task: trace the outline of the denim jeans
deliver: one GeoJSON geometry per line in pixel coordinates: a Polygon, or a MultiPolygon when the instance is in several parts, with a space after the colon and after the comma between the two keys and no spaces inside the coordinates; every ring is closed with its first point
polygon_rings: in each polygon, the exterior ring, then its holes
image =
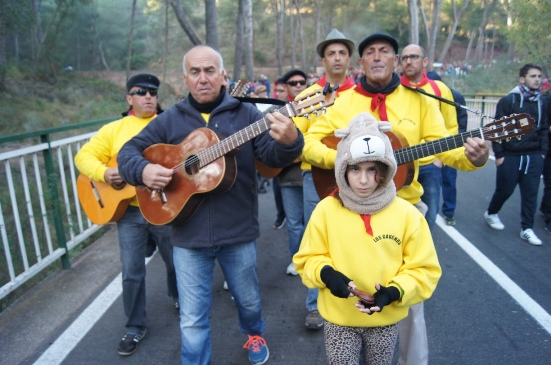
{"type": "Polygon", "coordinates": [[[237,308],[241,333],[260,336],[265,330],[266,326],[262,315],[259,285],[257,273],[256,245],[255,241],[246,243],[191,249],[174,247],[174,261],[176,269],[181,315],[180,324],[182,341],[181,346],[181,356],[182,364],[207,365],[211,362],[210,313],[212,305],[212,294],[213,272],[216,258],[219,263],[230,290],[234,298],[237,308]]]}
{"type": "Polygon", "coordinates": [[[419,167],[418,182],[422,185],[424,192],[421,198],[422,201],[427,205],[428,209],[425,217],[431,231],[433,230],[439,209],[439,204],[442,181],[442,175],[441,168],[433,163],[428,165],[421,166],[419,167]]]}
{"type": "Polygon", "coordinates": [[[304,215],[303,200],[303,190],[302,186],[288,187],[280,186],[281,194],[285,215],[287,222],[288,242],[291,259],[298,252],[304,231],[305,228],[303,219],[304,215]]]}
{"type": "Polygon", "coordinates": [[[146,246],[150,235],[155,241],[166,267],[168,295],[176,302],[178,298],[175,269],[172,258],[172,246],[170,242],[170,227],[152,225],[147,222],[137,207],[130,206],[125,214],[117,224],[120,250],[120,258],[122,265],[123,302],[125,313],[128,319],[126,325],[126,333],[135,334],[142,334],[146,328],[146,301],[145,278],[146,273],[145,258],[146,246]]]}
{"type": "MultiPolygon", "coordinates": [[[[303,178],[304,223],[305,228],[306,227],[312,214],[312,213],[320,199],[315,189],[311,171],[303,170],[302,174],[303,178]]],[[[318,290],[317,288],[314,289],[308,288],[308,294],[306,300],[306,308],[308,312],[313,310],[317,310],[317,306],[318,290]]]]}
{"type": "Polygon", "coordinates": [[[449,166],[443,166],[442,169],[442,206],[441,210],[443,215],[447,217],[454,217],[455,212],[457,197],[456,181],[457,175],[457,170],[449,166]]]}
{"type": "Polygon", "coordinates": [[[272,179],[272,186],[274,197],[277,213],[276,220],[281,221],[285,218],[286,218],[285,215],[281,193],[281,190],[279,184],[279,180],[277,177],[273,178],[272,179]]]}

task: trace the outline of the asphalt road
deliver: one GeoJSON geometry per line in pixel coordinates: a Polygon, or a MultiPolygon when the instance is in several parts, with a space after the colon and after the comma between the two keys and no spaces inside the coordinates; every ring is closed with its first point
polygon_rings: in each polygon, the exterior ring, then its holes
{"type": "MultiPolygon", "coordinates": [[[[469,173],[458,173],[459,200],[455,230],[444,226],[440,220],[435,229],[434,238],[443,270],[443,276],[432,298],[424,304],[430,350],[430,365],[497,364],[551,364],[551,261],[551,235],[544,231],[543,219],[537,214],[534,231],[545,243],[538,248],[519,239],[520,226],[518,189],[499,214],[506,227],[504,231],[494,231],[484,222],[483,215],[493,191],[495,171],[492,160],[484,169],[469,173]]],[[[124,317],[117,276],[120,270],[115,228],[87,249],[74,264],[72,269],[55,274],[19,301],[0,314],[0,365],[21,364],[179,364],[180,338],[178,320],[166,294],[162,261],[157,255],[148,263],[147,286],[148,333],[132,357],[119,357],[115,349],[124,331],[124,317]]],[[[272,193],[260,195],[260,218],[262,234],[258,241],[258,266],[267,330],[264,334],[270,349],[270,364],[326,364],[322,331],[308,331],[304,327],[306,289],[301,285],[300,278],[285,275],[285,269],[290,262],[285,229],[275,231],[272,227],[275,216],[272,193]]],[[[217,267],[212,316],[213,365],[248,364],[246,351],[241,349],[247,338],[239,332],[236,311],[230,293],[222,289],[223,277],[217,267]]]]}

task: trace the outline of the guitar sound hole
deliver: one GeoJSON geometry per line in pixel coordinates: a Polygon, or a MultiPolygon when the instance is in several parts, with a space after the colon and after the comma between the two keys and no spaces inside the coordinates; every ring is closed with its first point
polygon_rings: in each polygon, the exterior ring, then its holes
{"type": "Polygon", "coordinates": [[[194,155],[189,157],[188,157],[185,162],[185,172],[189,175],[193,175],[198,173],[199,171],[199,159],[194,155]]]}

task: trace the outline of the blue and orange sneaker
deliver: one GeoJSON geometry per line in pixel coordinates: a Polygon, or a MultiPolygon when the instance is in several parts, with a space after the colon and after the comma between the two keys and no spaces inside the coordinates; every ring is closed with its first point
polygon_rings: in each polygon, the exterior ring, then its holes
{"type": "Polygon", "coordinates": [[[244,344],[243,348],[248,350],[248,356],[251,364],[255,365],[259,365],[264,364],[268,361],[269,357],[269,350],[266,342],[264,338],[259,335],[248,335],[248,341],[244,344]]]}

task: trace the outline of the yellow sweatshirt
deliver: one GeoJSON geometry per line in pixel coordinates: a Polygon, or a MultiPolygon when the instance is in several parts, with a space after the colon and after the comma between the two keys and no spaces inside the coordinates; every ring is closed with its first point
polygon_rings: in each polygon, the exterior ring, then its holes
{"type": "Polygon", "coordinates": [[[299,250],[293,259],[297,272],[301,275],[303,283],[310,288],[320,288],[318,300],[318,308],[324,319],[342,326],[365,327],[385,326],[396,323],[407,316],[409,306],[430,298],[441,276],[441,270],[429,228],[423,216],[414,206],[402,199],[397,198],[384,210],[371,216],[371,225],[373,236],[368,234],[361,216],[345,207],[336,198],[329,196],[321,201],[315,209],[305,231],[299,250]],[[358,311],[354,304],[358,300],[353,297],[345,299],[334,296],[321,280],[320,275],[321,270],[326,264],[341,272],[353,281],[359,289],[374,293],[376,283],[386,286],[395,286],[403,292],[401,299],[388,305],[379,313],[367,315],[358,311]]]}
{"type": "MultiPolygon", "coordinates": [[[[102,127],[95,136],[92,137],[80,150],[76,155],[74,159],[75,164],[79,171],[86,176],[95,181],[105,182],[105,172],[108,168],[106,165],[119,151],[125,143],[140,132],[156,115],[150,118],[140,118],[130,115],[112,122],[102,127]]],[[[131,202],[132,205],[137,206],[137,201],[135,197],[131,202]]]]}
{"type": "MultiPolygon", "coordinates": [[[[450,136],[436,100],[407,89],[400,84],[391,94],[386,96],[386,110],[389,121],[392,125],[393,131],[399,132],[406,138],[409,145],[413,146],[423,142],[432,141],[450,136]]],[[[361,112],[369,111],[377,120],[381,120],[378,107],[375,111],[371,110],[371,98],[354,91],[343,95],[335,100],[335,104],[327,109],[327,113],[318,118],[315,124],[312,124],[305,135],[305,146],[303,150],[302,160],[320,168],[333,169],[336,156],[336,151],[327,147],[321,142],[325,137],[334,136],[334,131],[347,126],[351,119],[361,112]]],[[[435,155],[446,164],[462,171],[471,171],[477,169],[467,158],[464,153],[464,147],[435,155]]],[[[398,195],[414,204],[418,203],[423,192],[421,185],[417,182],[418,162],[415,161],[415,177],[411,185],[398,191],[398,195]]]]}

